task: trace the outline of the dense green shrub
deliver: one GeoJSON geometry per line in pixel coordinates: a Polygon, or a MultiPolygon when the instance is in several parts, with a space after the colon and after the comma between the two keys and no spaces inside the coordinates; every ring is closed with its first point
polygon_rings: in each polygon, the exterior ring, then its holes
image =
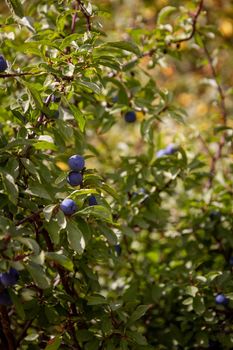
{"type": "MultiPolygon", "coordinates": [[[[232,138],[230,73],[224,75],[225,81],[220,80],[221,57],[229,61],[226,50],[230,42],[231,22],[224,19],[220,27],[221,36],[217,29],[216,4],[209,1],[178,1],[162,7],[156,4],[156,24],[144,23],[143,17],[122,35],[107,18],[106,10],[123,3],[94,2],[61,0],[33,1],[7,0],[11,15],[3,5],[0,21],[1,30],[0,71],[0,251],[0,348],[5,350],[68,349],[102,350],[129,349],[233,349],[232,309],[233,303],[232,261],[233,257],[232,216],[232,168],[230,150],[232,138]],[[202,114],[192,117],[186,103],[189,98],[202,101],[202,114]],[[192,72],[194,79],[186,80],[186,72],[192,72]]],[[[228,14],[230,6],[223,10],[228,14]]]]}

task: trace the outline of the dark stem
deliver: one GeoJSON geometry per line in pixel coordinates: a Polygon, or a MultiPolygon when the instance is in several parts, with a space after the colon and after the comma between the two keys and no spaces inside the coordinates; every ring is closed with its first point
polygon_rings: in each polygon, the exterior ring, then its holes
{"type": "Polygon", "coordinates": [[[199,3],[198,7],[194,15],[193,14],[192,29],[190,33],[187,37],[180,39],[176,39],[172,40],[172,43],[178,43],[176,44],[183,42],[188,41],[193,38],[194,34],[195,36],[197,21],[199,16],[203,8],[204,2],[204,0],[201,0],[199,3]]]}
{"type": "Polygon", "coordinates": [[[72,17],[71,32],[72,35],[75,31],[75,28],[77,17],[78,3],[75,3],[75,12],[72,17]]]}
{"type": "MultiPolygon", "coordinates": [[[[69,284],[66,273],[65,272],[58,264],[55,264],[57,270],[60,276],[61,282],[63,286],[64,289],[69,296],[73,297],[73,292],[69,284]]],[[[48,232],[44,229],[42,229],[41,232],[45,240],[49,251],[54,252],[54,246],[49,236],[48,232]]],[[[69,328],[71,333],[77,350],[81,350],[76,337],[74,323],[73,325],[72,320],[69,324],[69,328]]],[[[70,317],[77,316],[77,312],[75,303],[71,303],[71,308],[70,317]]]]}
{"type": "Polygon", "coordinates": [[[87,29],[88,32],[92,31],[91,30],[91,23],[90,19],[91,17],[87,12],[81,0],[77,0],[78,6],[80,10],[86,19],[87,29]]]}
{"type": "MultiPolygon", "coordinates": [[[[221,114],[222,124],[223,126],[227,126],[227,111],[225,103],[225,95],[223,90],[221,86],[218,81],[217,73],[213,63],[213,61],[207,47],[205,43],[204,42],[203,47],[211,70],[212,76],[215,81],[219,95],[220,102],[219,103],[220,110],[221,114]]],[[[210,167],[210,176],[207,184],[207,188],[210,188],[212,185],[215,173],[216,173],[216,167],[217,163],[222,157],[222,151],[226,141],[226,137],[225,132],[224,132],[219,142],[218,143],[217,149],[215,155],[212,157],[210,167]]]]}
{"type": "Polygon", "coordinates": [[[27,333],[28,328],[30,327],[33,321],[33,319],[27,321],[26,322],[20,335],[16,342],[16,348],[18,348],[22,340],[23,340],[27,333]]]}
{"type": "Polygon", "coordinates": [[[4,350],[16,350],[14,334],[13,333],[11,330],[10,325],[10,320],[8,315],[7,308],[6,306],[0,305],[0,321],[2,328],[3,333],[7,341],[8,348],[4,350]]]}

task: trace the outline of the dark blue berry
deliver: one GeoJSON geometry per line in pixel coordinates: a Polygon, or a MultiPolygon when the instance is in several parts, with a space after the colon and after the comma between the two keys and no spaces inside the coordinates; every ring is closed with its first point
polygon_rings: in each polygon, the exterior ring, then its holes
{"type": "Polygon", "coordinates": [[[79,186],[82,182],[83,178],[81,173],[73,171],[69,173],[67,177],[67,182],[72,186],[79,186]]]}
{"type": "Polygon", "coordinates": [[[136,113],[134,111],[130,111],[126,113],[124,117],[125,121],[129,123],[134,123],[136,120],[136,113]]]}
{"type": "Polygon", "coordinates": [[[77,206],[75,202],[71,199],[67,198],[62,201],[60,205],[60,209],[62,210],[65,215],[71,215],[76,212],[77,208],[77,206]]]}
{"type": "Polygon", "coordinates": [[[0,72],[4,72],[8,67],[7,63],[3,56],[1,54],[0,57],[0,72]]]}
{"type": "Polygon", "coordinates": [[[95,196],[93,195],[91,195],[88,199],[89,206],[93,206],[98,204],[95,196]]]}

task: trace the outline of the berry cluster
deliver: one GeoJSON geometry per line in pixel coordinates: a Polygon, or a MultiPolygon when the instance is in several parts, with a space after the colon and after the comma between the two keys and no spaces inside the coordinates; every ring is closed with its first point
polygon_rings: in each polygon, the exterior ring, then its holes
{"type": "MultiPolygon", "coordinates": [[[[69,185],[74,186],[78,186],[82,184],[83,180],[83,175],[85,168],[85,161],[83,156],[77,154],[72,156],[68,159],[68,164],[71,170],[68,175],[67,177],[67,181],[69,185]]],[[[65,215],[70,215],[74,214],[77,210],[77,206],[74,200],[67,198],[62,201],[60,205],[60,209],[62,210],[65,215]]],[[[98,204],[96,199],[94,195],[91,195],[88,199],[89,206],[97,205],[98,204]]]]}

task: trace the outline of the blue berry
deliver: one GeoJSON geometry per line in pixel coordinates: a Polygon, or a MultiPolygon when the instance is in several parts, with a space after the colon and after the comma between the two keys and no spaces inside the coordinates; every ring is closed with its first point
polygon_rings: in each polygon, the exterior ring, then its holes
{"type": "Polygon", "coordinates": [[[228,298],[226,298],[224,294],[218,294],[215,298],[215,300],[216,304],[223,305],[227,305],[229,301],[228,298]]]}
{"type": "Polygon", "coordinates": [[[67,182],[72,186],[77,186],[81,184],[83,179],[82,175],[80,173],[73,171],[69,173],[67,177],[67,182]]]}
{"type": "Polygon", "coordinates": [[[229,260],[229,263],[232,267],[233,265],[233,256],[231,256],[229,260]]]}
{"type": "Polygon", "coordinates": [[[173,144],[171,144],[167,146],[165,150],[166,154],[166,155],[170,155],[175,153],[177,151],[177,147],[173,144]]]}
{"type": "Polygon", "coordinates": [[[159,150],[156,154],[157,158],[158,158],[162,157],[166,155],[166,150],[164,149],[159,150]]]}
{"type": "Polygon", "coordinates": [[[16,284],[19,278],[19,273],[16,269],[12,268],[10,268],[9,272],[1,273],[0,276],[0,281],[4,287],[12,286],[12,285],[16,284]]]}
{"type": "Polygon", "coordinates": [[[95,196],[93,195],[91,195],[88,199],[89,206],[93,206],[98,204],[95,196]]]}
{"type": "Polygon", "coordinates": [[[62,201],[60,205],[60,209],[62,210],[65,215],[71,215],[75,213],[77,209],[77,205],[76,204],[72,199],[67,198],[62,201]]]}
{"type": "Polygon", "coordinates": [[[124,117],[125,121],[129,123],[132,123],[136,121],[136,113],[134,111],[130,111],[126,113],[124,117]]]}
{"type": "Polygon", "coordinates": [[[4,72],[8,67],[7,63],[3,56],[1,54],[0,57],[0,72],[4,72]]]}
{"type": "Polygon", "coordinates": [[[118,245],[115,245],[115,251],[118,257],[119,255],[120,257],[122,250],[121,245],[120,244],[116,244],[118,245]]]}
{"type": "Polygon", "coordinates": [[[75,171],[80,171],[84,168],[85,164],[85,162],[84,158],[80,155],[74,155],[69,158],[68,163],[71,169],[75,171]]]}

